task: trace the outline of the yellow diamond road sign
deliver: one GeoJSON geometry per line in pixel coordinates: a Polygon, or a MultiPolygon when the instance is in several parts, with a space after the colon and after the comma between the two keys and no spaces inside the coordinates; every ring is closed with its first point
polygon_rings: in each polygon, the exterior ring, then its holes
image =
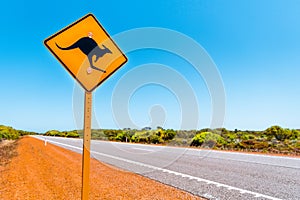
{"type": "Polygon", "coordinates": [[[85,90],[91,92],[104,81],[127,61],[126,57],[110,37],[98,21],[91,13],[82,18],[55,34],[51,36],[44,41],[45,45],[60,62],[81,85],[85,90]]]}

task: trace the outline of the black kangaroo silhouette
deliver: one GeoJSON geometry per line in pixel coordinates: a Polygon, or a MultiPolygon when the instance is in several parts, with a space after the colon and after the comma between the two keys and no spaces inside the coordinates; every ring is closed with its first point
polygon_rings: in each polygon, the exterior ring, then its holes
{"type": "Polygon", "coordinates": [[[102,71],[102,72],[106,73],[106,71],[102,69],[98,68],[93,65],[93,61],[92,58],[95,54],[96,56],[96,58],[94,62],[97,62],[98,59],[108,53],[112,54],[112,52],[106,46],[102,44],[103,48],[104,49],[101,49],[95,40],[94,40],[90,37],[82,37],[74,43],[68,47],[60,47],[57,43],[56,45],[59,49],[64,50],[71,50],[77,48],[78,48],[88,57],[90,65],[90,67],[96,70],[102,71]]]}

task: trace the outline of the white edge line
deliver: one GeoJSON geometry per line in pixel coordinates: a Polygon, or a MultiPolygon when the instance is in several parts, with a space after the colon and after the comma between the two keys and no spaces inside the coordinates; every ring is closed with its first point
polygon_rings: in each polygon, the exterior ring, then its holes
{"type": "Polygon", "coordinates": [[[153,152],[155,150],[141,148],[133,147],[130,149],[135,149],[140,150],[153,152]]]}

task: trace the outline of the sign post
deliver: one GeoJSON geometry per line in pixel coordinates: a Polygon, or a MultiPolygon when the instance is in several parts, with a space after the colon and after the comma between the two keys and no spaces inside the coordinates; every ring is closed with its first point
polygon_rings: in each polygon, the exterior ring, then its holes
{"type": "Polygon", "coordinates": [[[83,135],[83,149],[82,168],[82,199],[87,200],[89,195],[89,185],[90,165],[90,153],[91,127],[91,123],[92,103],[92,93],[90,92],[85,91],[84,111],[84,128],[83,135]]]}
{"type": "Polygon", "coordinates": [[[44,41],[45,45],[64,67],[85,90],[83,140],[82,175],[82,200],[88,200],[90,188],[89,185],[90,163],[91,126],[92,112],[92,91],[98,87],[102,83],[125,63],[127,62],[127,58],[113,41],[105,30],[97,20],[94,15],[89,14],[53,35],[48,38],[44,41]]]}

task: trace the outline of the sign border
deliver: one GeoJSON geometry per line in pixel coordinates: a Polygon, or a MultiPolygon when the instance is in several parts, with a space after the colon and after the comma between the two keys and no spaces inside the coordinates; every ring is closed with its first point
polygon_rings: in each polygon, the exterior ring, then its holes
{"type": "Polygon", "coordinates": [[[85,91],[91,92],[94,90],[101,84],[105,81],[113,74],[125,64],[128,60],[128,59],[124,53],[121,50],[116,43],[115,43],[107,32],[92,13],[88,13],[88,14],[84,16],[78,20],[69,25],[51,36],[44,40],[44,44],[50,51],[55,57],[64,67],[75,80],[82,86],[85,91]],[[87,90],[85,86],[76,78],[76,75],[71,72],[67,66],[58,56],[47,44],[47,42],[63,32],[69,29],[80,22],[84,20],[88,17],[92,16],[93,18],[104,32],[106,35],[112,42],[124,57],[125,59],[125,60],[121,65],[116,68],[105,78],[99,82],[96,86],[89,90],[87,90]]]}

